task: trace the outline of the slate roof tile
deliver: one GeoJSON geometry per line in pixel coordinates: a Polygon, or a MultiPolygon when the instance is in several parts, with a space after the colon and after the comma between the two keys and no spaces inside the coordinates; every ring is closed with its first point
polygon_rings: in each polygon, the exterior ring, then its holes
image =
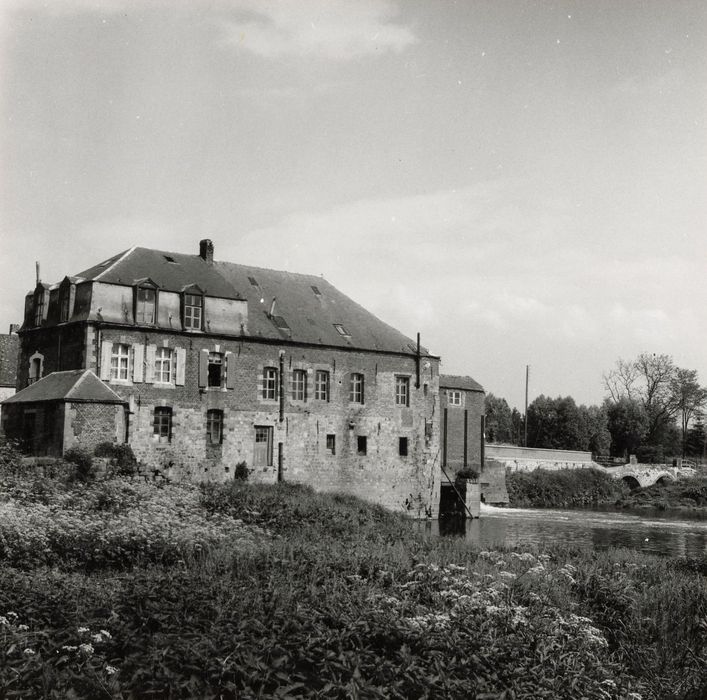
{"type": "Polygon", "coordinates": [[[81,369],[56,372],[49,374],[5,400],[2,404],[15,403],[31,403],[51,401],[69,401],[103,403],[127,403],[122,398],[103,382],[90,370],[81,369]]]}

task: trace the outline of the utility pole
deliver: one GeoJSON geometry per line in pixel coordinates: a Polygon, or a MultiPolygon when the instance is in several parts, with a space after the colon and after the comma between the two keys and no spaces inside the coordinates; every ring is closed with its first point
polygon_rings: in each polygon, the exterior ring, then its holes
{"type": "Polygon", "coordinates": [[[529,370],[529,365],[526,365],[526,371],[525,394],[525,398],[524,421],[524,447],[527,447],[527,421],[528,399],[529,370]]]}

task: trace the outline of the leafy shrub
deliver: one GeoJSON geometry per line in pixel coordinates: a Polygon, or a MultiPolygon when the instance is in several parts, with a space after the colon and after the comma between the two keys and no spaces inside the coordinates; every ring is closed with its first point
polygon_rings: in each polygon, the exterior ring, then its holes
{"type": "Polygon", "coordinates": [[[242,461],[237,463],[235,468],[234,477],[237,480],[245,481],[248,477],[248,470],[246,461],[242,461]]]}
{"type": "Polygon", "coordinates": [[[462,469],[457,472],[456,477],[457,480],[464,479],[477,480],[479,476],[479,472],[472,468],[467,467],[462,469]]]}
{"type": "Polygon", "coordinates": [[[17,443],[0,435],[0,474],[17,474],[22,472],[22,454],[17,443]]]}
{"type": "Polygon", "coordinates": [[[64,455],[64,460],[75,465],[75,477],[78,481],[86,483],[95,480],[97,472],[94,466],[92,454],[85,449],[78,447],[73,447],[66,451],[64,455]]]}
{"type": "Polygon", "coordinates": [[[102,442],[97,445],[94,451],[94,455],[98,457],[107,457],[116,468],[115,473],[120,476],[134,476],[138,470],[138,462],[129,444],[118,444],[110,442],[102,442]]]}

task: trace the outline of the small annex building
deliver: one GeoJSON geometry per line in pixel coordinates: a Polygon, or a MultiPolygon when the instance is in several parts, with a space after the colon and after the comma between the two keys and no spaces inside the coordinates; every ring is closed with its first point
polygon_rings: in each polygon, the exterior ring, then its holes
{"type": "Polygon", "coordinates": [[[5,433],[19,440],[23,450],[35,455],[61,456],[70,448],[78,446],[91,451],[101,442],[123,442],[125,434],[125,401],[90,370],[58,371],[40,379],[3,402],[3,428],[5,433]]]}
{"type": "Polygon", "coordinates": [[[52,285],[39,282],[25,299],[24,321],[19,331],[18,393],[2,405],[4,433],[23,439],[33,454],[61,453],[74,444],[91,447],[98,439],[129,443],[140,462],[174,480],[229,480],[244,463],[251,480],[260,482],[291,481],[323,490],[350,493],[417,516],[437,516],[440,482],[440,442],[439,359],[413,339],[392,328],[320,277],[217,261],[211,240],[200,241],[197,255],[134,247],[52,285]]]}

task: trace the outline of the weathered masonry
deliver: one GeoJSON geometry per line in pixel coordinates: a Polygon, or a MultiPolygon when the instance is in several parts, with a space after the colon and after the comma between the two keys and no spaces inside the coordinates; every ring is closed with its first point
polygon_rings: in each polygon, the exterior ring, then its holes
{"type": "Polygon", "coordinates": [[[415,515],[437,515],[440,474],[439,358],[362,308],[322,278],[214,261],[212,241],[202,240],[196,256],[134,247],[53,286],[40,283],[26,298],[24,322],[19,332],[18,393],[2,406],[4,432],[24,440],[27,448],[36,454],[60,454],[73,445],[94,446],[97,433],[75,416],[88,413],[87,402],[66,372],[89,371],[81,382],[97,391],[94,379],[111,393],[102,393],[103,440],[130,443],[139,459],[172,479],[231,480],[237,464],[245,462],[251,480],[267,482],[285,480],[312,485],[315,489],[345,491],[415,515]],[[56,387],[56,373],[66,381],[56,387]]]}

